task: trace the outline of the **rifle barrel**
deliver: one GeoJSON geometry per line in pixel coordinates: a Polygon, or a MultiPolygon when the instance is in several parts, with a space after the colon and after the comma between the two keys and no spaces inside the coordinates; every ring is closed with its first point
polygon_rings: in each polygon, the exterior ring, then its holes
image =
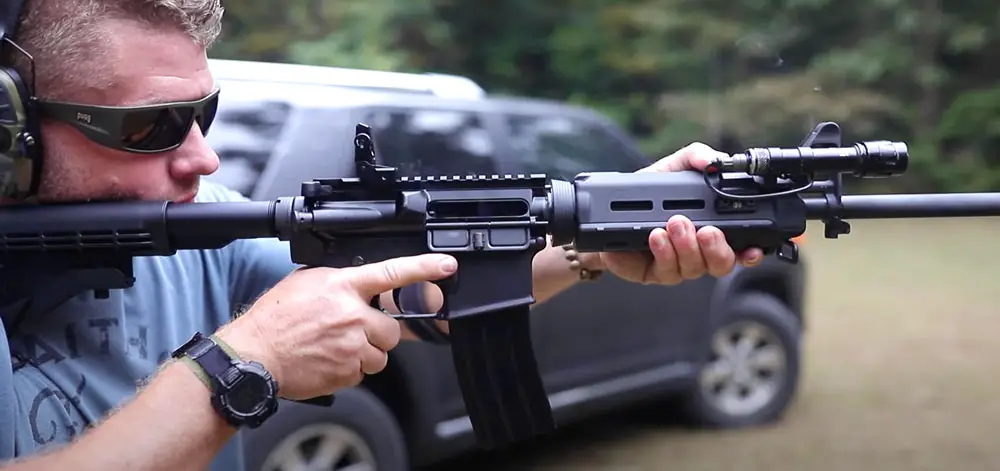
{"type": "Polygon", "coordinates": [[[821,219],[832,216],[841,217],[848,220],[853,219],[933,218],[948,217],[977,217],[1000,216],[1000,193],[947,193],[943,194],[897,194],[875,195],[846,195],[842,197],[843,207],[839,210],[834,210],[825,199],[820,197],[804,198],[808,219],[821,219]]]}

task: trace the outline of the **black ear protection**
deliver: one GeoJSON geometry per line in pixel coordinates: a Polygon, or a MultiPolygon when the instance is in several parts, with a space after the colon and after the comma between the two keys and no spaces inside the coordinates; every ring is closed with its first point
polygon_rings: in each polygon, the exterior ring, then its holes
{"type": "Polygon", "coordinates": [[[24,55],[30,65],[31,83],[30,90],[12,64],[0,63],[0,198],[22,200],[36,197],[41,177],[42,161],[42,150],[34,82],[35,76],[33,58],[13,40],[25,0],[1,0],[0,5],[0,52],[6,57],[8,52],[24,55]]]}

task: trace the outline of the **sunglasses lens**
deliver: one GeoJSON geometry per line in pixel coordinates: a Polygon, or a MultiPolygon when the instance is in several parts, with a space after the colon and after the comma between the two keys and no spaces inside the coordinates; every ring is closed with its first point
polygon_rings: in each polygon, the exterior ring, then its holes
{"type": "Polygon", "coordinates": [[[194,109],[189,106],[166,109],[134,111],[126,114],[123,119],[122,138],[122,145],[128,149],[147,152],[169,149],[181,143],[189,130],[194,118],[194,109]]]}

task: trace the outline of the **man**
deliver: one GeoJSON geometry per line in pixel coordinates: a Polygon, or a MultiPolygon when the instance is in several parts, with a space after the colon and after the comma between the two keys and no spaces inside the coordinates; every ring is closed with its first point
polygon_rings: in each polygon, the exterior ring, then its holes
{"type": "MultiPolygon", "coordinates": [[[[241,240],[220,250],[186,251],[174,256],[135,260],[136,286],[113,292],[108,300],[82,294],[47,315],[26,319],[2,318],[11,358],[0,356],[0,460],[13,456],[26,458],[8,469],[22,471],[48,469],[152,470],[203,469],[239,469],[238,443],[229,439],[237,432],[210,405],[210,393],[194,363],[169,360],[169,354],[197,332],[212,333],[241,358],[260,362],[278,382],[280,396],[294,400],[325,395],[356,384],[385,367],[389,349],[412,334],[383,313],[368,306],[369,298],[396,288],[446,277],[457,269],[454,258],[436,255],[403,258],[356,268],[294,270],[285,245],[275,240],[241,240]],[[230,322],[231,313],[243,308],[245,313],[230,322]]],[[[215,85],[207,68],[206,50],[219,33],[222,9],[217,0],[27,0],[16,42],[34,56],[38,96],[50,111],[56,102],[124,107],[202,99],[212,93],[215,85]]],[[[130,120],[112,140],[85,134],[85,127],[49,112],[43,121],[44,170],[38,196],[40,200],[137,199],[188,201],[233,201],[243,199],[234,192],[198,180],[216,170],[220,162],[203,138],[204,115],[185,120],[176,108],[145,121],[130,120]],[[126,149],[143,147],[161,152],[136,153],[126,149]]],[[[762,256],[758,249],[736,256],[718,229],[707,227],[696,232],[689,220],[674,218],[650,234],[651,260],[637,254],[594,254],[581,256],[582,264],[639,283],[675,284],[707,273],[717,277],[729,273],[737,262],[756,264],[762,256]]],[[[542,303],[579,281],[561,248],[548,247],[535,258],[533,276],[537,301],[542,303]]],[[[691,145],[641,171],[676,171],[703,166],[716,153],[703,145],[691,145]]],[[[22,58],[17,64],[26,78],[30,71],[22,58]]],[[[17,56],[8,52],[7,64],[17,56]]]]}

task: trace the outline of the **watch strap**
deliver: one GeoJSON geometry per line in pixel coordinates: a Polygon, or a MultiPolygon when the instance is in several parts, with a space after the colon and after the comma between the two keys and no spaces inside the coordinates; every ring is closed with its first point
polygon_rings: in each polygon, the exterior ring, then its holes
{"type": "Polygon", "coordinates": [[[236,360],[240,360],[239,356],[231,347],[215,334],[205,337],[198,332],[186,343],[175,351],[173,357],[190,367],[202,382],[210,389],[214,389],[213,378],[219,378],[236,360]]]}
{"type": "Polygon", "coordinates": [[[187,365],[203,384],[210,390],[213,388],[212,380],[205,371],[195,360],[188,356],[185,355],[177,359],[177,361],[186,365],[187,365]]]}
{"type": "Polygon", "coordinates": [[[213,334],[208,337],[211,339],[231,358],[235,360],[239,360],[242,359],[234,349],[230,346],[216,334],[213,334]]]}

